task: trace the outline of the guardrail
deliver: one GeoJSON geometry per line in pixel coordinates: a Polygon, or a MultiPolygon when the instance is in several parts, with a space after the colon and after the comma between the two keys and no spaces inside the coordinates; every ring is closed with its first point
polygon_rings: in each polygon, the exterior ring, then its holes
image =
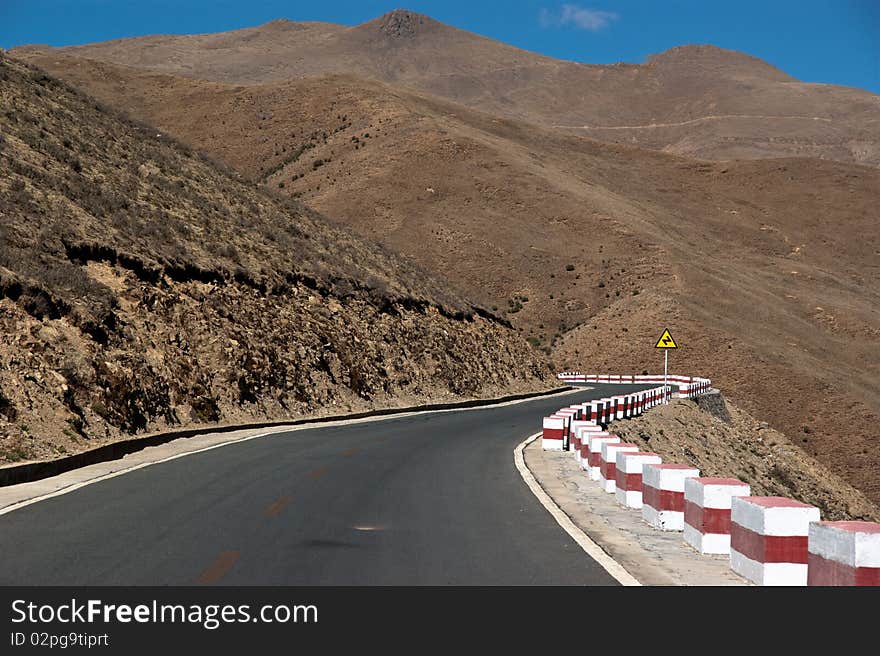
{"type": "Polygon", "coordinates": [[[758,585],[880,586],[880,524],[862,521],[822,522],[819,508],[785,497],[751,496],[749,485],[736,479],[700,477],[700,470],[689,465],[663,463],[657,454],[639,451],[637,445],[624,443],[608,429],[614,421],[635,417],[672,398],[694,398],[712,391],[711,379],[676,375],[665,377],[651,374],[635,375],[590,374],[564,371],[556,376],[567,383],[660,384],[646,390],[615,395],[565,407],[543,419],[542,447],[546,450],[573,451],[584,474],[614,496],[622,506],[640,510],[643,520],[658,530],[682,532],[683,540],[699,554],[728,554],[731,570],[758,585]],[[679,388],[673,397],[672,386],[679,388]]]}
{"type": "MultiPolygon", "coordinates": [[[[556,375],[558,379],[570,383],[592,383],[619,384],[648,384],[655,383],[664,384],[664,376],[660,374],[626,375],[596,374],[586,374],[579,372],[563,372],[556,375]]],[[[711,380],[699,377],[675,375],[670,375],[665,378],[667,383],[678,387],[678,398],[691,398],[708,392],[711,388],[711,380]]]]}

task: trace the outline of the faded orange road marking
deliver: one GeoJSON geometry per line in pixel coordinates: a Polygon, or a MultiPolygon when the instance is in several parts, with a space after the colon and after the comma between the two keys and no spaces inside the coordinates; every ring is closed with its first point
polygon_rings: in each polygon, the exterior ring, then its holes
{"type": "Polygon", "coordinates": [[[218,557],[201,575],[197,582],[201,584],[210,584],[218,581],[231,569],[240,557],[240,551],[224,551],[218,557]]]}
{"type": "Polygon", "coordinates": [[[291,498],[288,495],[280,498],[268,506],[264,509],[264,514],[269,517],[274,517],[279,515],[290,502],[291,498]]]}
{"type": "Polygon", "coordinates": [[[328,470],[328,467],[323,467],[314,470],[308,474],[312,478],[318,478],[325,474],[328,470]]]}
{"type": "Polygon", "coordinates": [[[351,448],[341,453],[345,457],[350,457],[356,454],[359,450],[358,448],[351,448]]]}

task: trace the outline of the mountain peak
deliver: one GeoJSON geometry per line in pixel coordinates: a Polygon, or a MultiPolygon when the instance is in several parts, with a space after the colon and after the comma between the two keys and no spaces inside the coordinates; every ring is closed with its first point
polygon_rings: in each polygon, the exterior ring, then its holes
{"type": "Polygon", "coordinates": [[[404,9],[395,9],[370,22],[378,25],[379,30],[385,35],[392,38],[414,38],[427,29],[436,25],[436,21],[428,16],[404,9]]]}

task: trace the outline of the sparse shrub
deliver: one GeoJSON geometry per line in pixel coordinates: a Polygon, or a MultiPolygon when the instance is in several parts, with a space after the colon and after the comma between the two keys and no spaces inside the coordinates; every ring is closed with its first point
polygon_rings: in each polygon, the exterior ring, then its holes
{"type": "Polygon", "coordinates": [[[10,462],[14,462],[28,459],[31,456],[31,452],[23,445],[16,445],[11,447],[7,447],[5,451],[1,454],[4,459],[10,462]]]}
{"type": "Polygon", "coordinates": [[[567,266],[566,264],[565,270],[569,272],[574,271],[575,267],[573,264],[568,264],[567,266]]]}
{"type": "Polygon", "coordinates": [[[97,414],[103,418],[107,419],[109,414],[105,405],[100,401],[94,401],[91,406],[92,410],[97,414]]]}
{"type": "Polygon", "coordinates": [[[3,395],[2,391],[0,391],[0,415],[4,416],[9,421],[14,421],[16,418],[18,413],[16,408],[12,401],[3,395]]]}

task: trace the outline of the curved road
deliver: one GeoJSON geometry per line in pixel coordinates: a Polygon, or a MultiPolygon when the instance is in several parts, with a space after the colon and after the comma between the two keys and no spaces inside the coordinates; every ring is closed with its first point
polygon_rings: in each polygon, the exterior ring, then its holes
{"type": "Polygon", "coordinates": [[[540,429],[540,417],[574,402],[650,387],[631,385],[595,385],[589,391],[482,409],[429,413],[341,426],[327,426],[253,439],[150,466],[0,515],[0,585],[529,585],[611,585],[617,583],[564,532],[528,489],[514,466],[512,449],[527,436],[540,429]]]}

